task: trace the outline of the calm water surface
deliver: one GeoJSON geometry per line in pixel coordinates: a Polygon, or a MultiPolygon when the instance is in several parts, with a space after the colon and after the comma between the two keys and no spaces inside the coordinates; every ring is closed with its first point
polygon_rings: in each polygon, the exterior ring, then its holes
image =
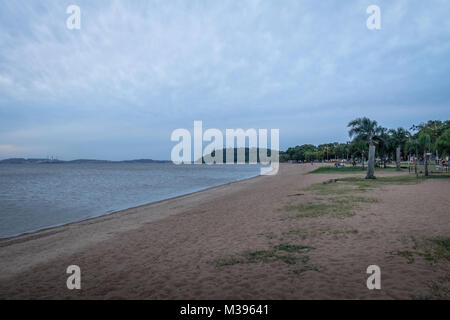
{"type": "Polygon", "coordinates": [[[224,184],[230,182],[258,176],[260,165],[175,165],[171,163],[140,164],[136,163],[116,163],[100,164],[0,164],[0,238],[8,237],[44,228],[81,220],[140,205],[224,184]]]}

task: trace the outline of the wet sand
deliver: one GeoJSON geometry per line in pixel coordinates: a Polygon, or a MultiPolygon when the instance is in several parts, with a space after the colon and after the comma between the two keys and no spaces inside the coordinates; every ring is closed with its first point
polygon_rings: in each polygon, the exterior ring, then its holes
{"type": "Polygon", "coordinates": [[[303,204],[316,201],[318,196],[304,189],[312,185],[340,175],[306,173],[315,167],[310,165],[282,164],[278,175],[258,177],[76,223],[0,241],[0,299],[32,298],[37,299],[305,299],[408,299],[416,295],[428,295],[430,281],[440,281],[450,273],[450,264],[447,260],[431,263],[418,255],[412,263],[404,257],[391,252],[412,250],[411,237],[450,236],[450,179],[435,179],[412,185],[395,185],[373,190],[363,195],[379,200],[375,202],[361,203],[354,211],[355,215],[343,218],[324,216],[292,219],[283,206],[303,204]],[[248,260],[252,253],[271,253],[285,243],[309,248],[301,263],[284,259],[248,260]],[[373,263],[381,267],[382,290],[368,290],[366,268],[373,263]],[[81,290],[68,290],[66,268],[70,265],[78,265],[81,269],[81,290]],[[292,236],[294,230],[310,230],[307,235],[292,236]]]}

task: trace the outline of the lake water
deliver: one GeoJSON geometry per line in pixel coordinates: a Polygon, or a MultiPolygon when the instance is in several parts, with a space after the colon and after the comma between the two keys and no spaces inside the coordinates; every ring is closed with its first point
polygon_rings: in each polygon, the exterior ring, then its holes
{"type": "Polygon", "coordinates": [[[259,175],[259,165],[175,165],[171,163],[145,163],[66,164],[0,164],[0,239],[53,226],[69,223],[152,202],[165,199],[259,175]]]}

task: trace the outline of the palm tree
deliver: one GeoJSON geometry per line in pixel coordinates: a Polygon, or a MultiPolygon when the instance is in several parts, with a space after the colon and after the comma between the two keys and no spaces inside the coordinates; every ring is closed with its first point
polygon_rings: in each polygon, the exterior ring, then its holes
{"type": "Polygon", "coordinates": [[[402,146],[407,142],[409,137],[410,137],[410,133],[406,130],[403,128],[399,127],[397,130],[393,129],[389,130],[389,132],[396,147],[396,165],[397,171],[400,171],[401,151],[402,146]]]}
{"type": "Polygon", "coordinates": [[[379,127],[379,131],[378,136],[373,139],[377,142],[378,147],[377,149],[379,157],[381,158],[383,163],[383,167],[386,168],[386,162],[392,152],[392,139],[390,135],[389,137],[388,130],[388,129],[381,127],[379,127]]]}
{"type": "Polygon", "coordinates": [[[359,139],[365,139],[369,144],[369,153],[368,168],[367,172],[366,179],[374,179],[375,150],[374,139],[378,136],[380,132],[380,128],[377,122],[373,121],[366,117],[358,118],[349,122],[348,127],[350,128],[349,133],[350,138],[355,137],[359,139]]]}

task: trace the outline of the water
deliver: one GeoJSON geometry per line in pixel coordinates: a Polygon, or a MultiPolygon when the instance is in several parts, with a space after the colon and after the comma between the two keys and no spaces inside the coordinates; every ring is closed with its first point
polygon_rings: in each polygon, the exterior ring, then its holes
{"type": "Polygon", "coordinates": [[[171,163],[116,163],[100,164],[0,164],[0,239],[49,227],[85,219],[132,207],[189,193],[258,175],[260,166],[254,165],[175,165],[171,163]]]}

